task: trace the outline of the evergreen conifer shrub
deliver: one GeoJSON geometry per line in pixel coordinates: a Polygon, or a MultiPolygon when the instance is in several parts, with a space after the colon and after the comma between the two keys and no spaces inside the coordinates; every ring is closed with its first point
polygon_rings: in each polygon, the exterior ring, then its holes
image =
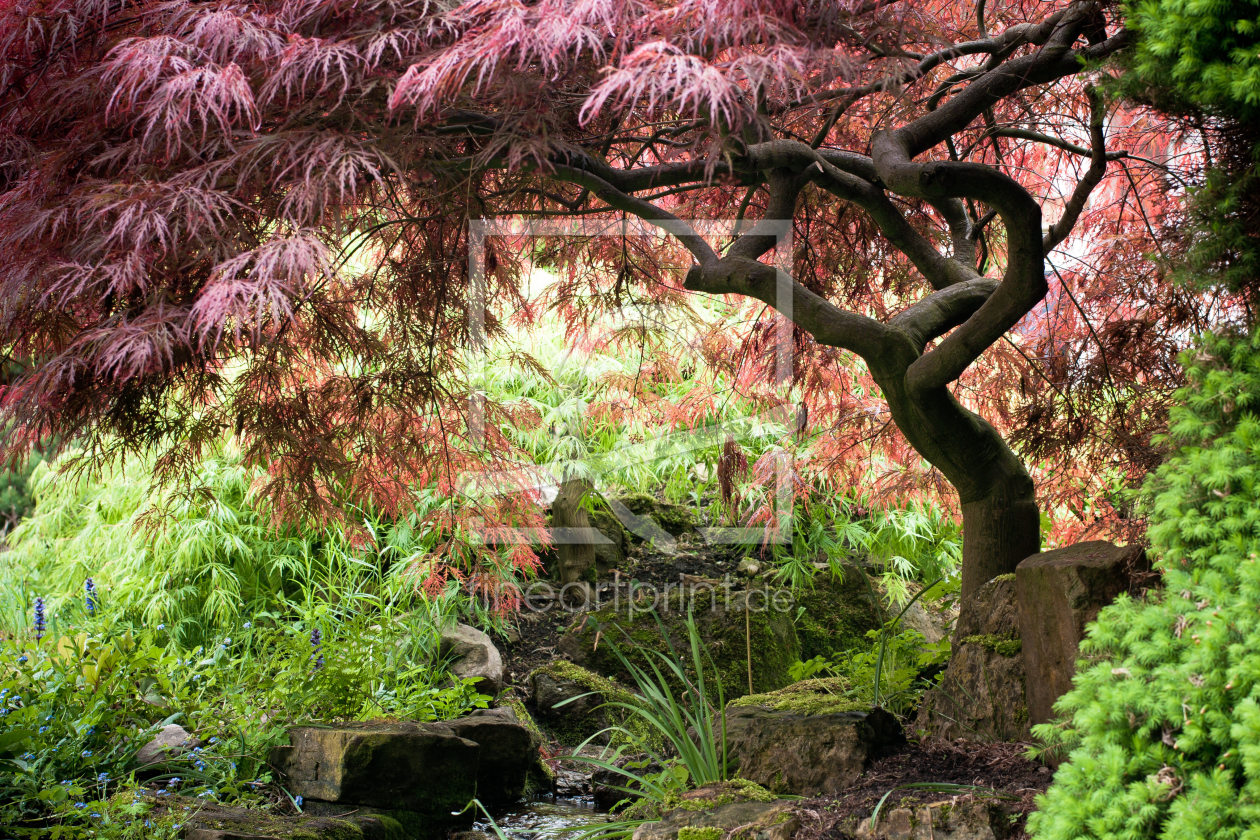
{"type": "Polygon", "coordinates": [[[1207,336],[1201,347],[1182,355],[1188,378],[1172,417],[1170,441],[1180,447],[1147,483],[1152,547],[1166,586],[1139,599],[1123,596],[1102,612],[1084,640],[1074,688],[1055,705],[1066,720],[1033,728],[1036,735],[1068,756],[1027,825],[1036,840],[1120,839],[1211,840],[1260,838],[1260,454],[1260,338],[1207,336]]]}

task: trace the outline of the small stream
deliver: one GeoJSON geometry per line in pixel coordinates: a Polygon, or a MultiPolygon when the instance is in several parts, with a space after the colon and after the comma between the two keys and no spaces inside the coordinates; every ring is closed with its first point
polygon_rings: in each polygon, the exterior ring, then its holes
{"type": "MultiPolygon", "coordinates": [[[[518,804],[493,814],[494,821],[502,833],[513,840],[565,840],[571,830],[607,820],[609,816],[596,806],[592,797],[565,797],[549,795],[518,804]]],[[[474,824],[474,829],[495,837],[494,829],[484,817],[474,824]]]]}

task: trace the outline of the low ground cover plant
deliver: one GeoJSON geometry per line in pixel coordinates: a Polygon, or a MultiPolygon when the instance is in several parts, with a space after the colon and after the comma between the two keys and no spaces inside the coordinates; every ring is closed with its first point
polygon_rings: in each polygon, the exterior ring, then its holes
{"type": "MultiPolygon", "coordinates": [[[[424,631],[434,617],[325,610],[284,622],[264,613],[242,623],[235,634],[190,649],[179,646],[163,626],[135,632],[103,605],[109,594],[96,589],[92,612],[78,617],[61,636],[47,634],[47,618],[37,616],[31,633],[0,641],[0,822],[19,837],[120,837],[144,822],[157,796],[179,794],[201,800],[260,805],[284,803],[288,798],[265,762],[271,747],[281,741],[289,725],[318,720],[396,718],[422,721],[454,718],[489,702],[469,681],[451,681],[431,639],[424,631]],[[135,755],[164,725],[181,724],[202,746],[156,766],[139,766],[135,755]]],[[[178,813],[166,813],[167,828],[181,819],[178,813]]]]}

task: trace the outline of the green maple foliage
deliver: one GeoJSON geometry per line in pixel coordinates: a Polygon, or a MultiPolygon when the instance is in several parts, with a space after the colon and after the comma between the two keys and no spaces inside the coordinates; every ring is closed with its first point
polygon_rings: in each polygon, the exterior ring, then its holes
{"type": "Polygon", "coordinates": [[[1247,338],[1208,336],[1198,350],[1183,354],[1188,383],[1172,416],[1171,439],[1180,448],[1146,485],[1152,510],[1150,537],[1166,587],[1139,600],[1123,596],[1100,614],[1082,645],[1083,662],[1072,689],[1055,706],[1068,720],[1033,728],[1038,736],[1069,754],[1028,825],[1037,840],[1075,840],[1079,838],[1209,840],[1260,838],[1260,572],[1260,335],[1247,338]]]}

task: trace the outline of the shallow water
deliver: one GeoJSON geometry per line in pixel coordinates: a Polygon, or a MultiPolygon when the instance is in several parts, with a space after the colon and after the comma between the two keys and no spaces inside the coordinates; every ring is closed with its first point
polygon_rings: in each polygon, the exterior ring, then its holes
{"type": "MultiPolygon", "coordinates": [[[[562,840],[570,835],[571,830],[607,820],[608,815],[596,807],[591,797],[564,797],[548,796],[519,804],[493,814],[494,821],[503,834],[515,840],[562,840]]],[[[494,829],[484,817],[474,824],[474,829],[482,831],[494,837],[494,829]]]]}

